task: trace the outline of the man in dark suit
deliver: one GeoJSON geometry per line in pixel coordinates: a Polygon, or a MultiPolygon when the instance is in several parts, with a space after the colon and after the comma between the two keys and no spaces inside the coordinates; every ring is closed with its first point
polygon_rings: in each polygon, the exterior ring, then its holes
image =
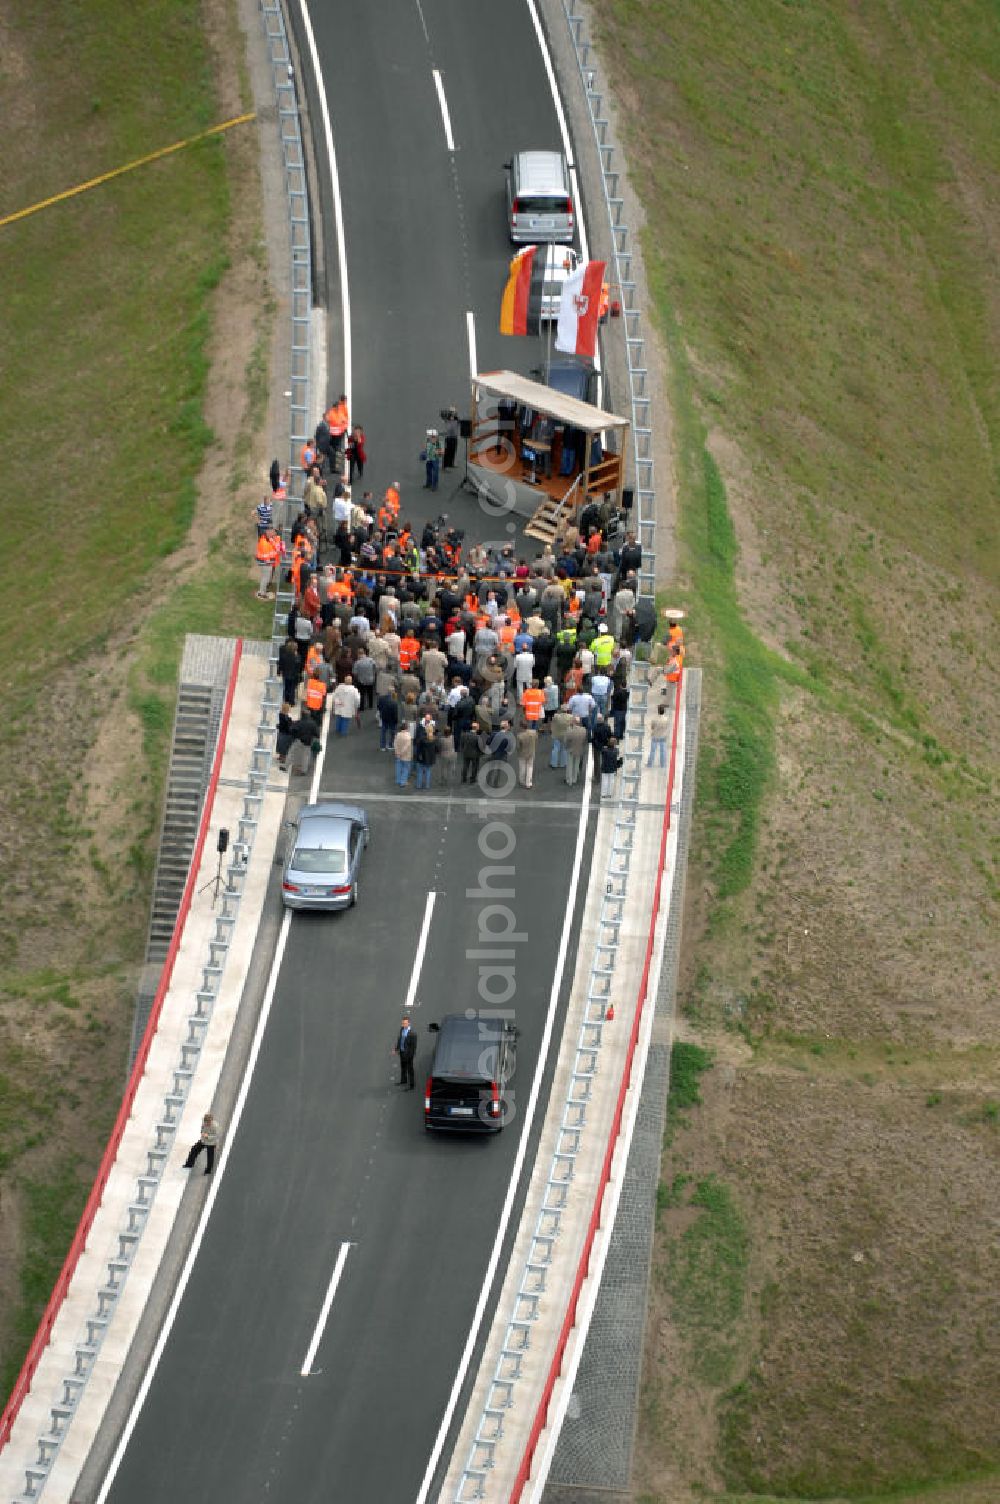
{"type": "Polygon", "coordinates": [[[415,1087],[413,1062],[415,1057],[417,1037],[415,1032],[410,1026],[409,1015],[403,1015],[394,1053],[399,1056],[400,1070],[400,1086],[408,1086],[411,1091],[415,1087]]]}

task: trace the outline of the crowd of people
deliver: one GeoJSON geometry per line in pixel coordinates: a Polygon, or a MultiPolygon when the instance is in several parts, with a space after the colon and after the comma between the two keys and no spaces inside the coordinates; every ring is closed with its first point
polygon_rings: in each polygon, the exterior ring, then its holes
{"type": "MultiPolygon", "coordinates": [[[[649,606],[638,595],[641,547],[631,532],[612,547],[607,508],[594,503],[563,521],[555,539],[532,558],[516,555],[514,545],[465,547],[463,534],[442,515],[415,529],[403,509],[399,482],[392,482],[377,501],[370,490],[355,501],[350,480],[364,471],[364,430],[349,426],[344,398],[330,407],[302,458],[307,480],[287,544],[280,539],[270,498],[256,508],[258,595],[266,598],[282,579],[293,594],[277,668],[284,688],[277,743],[279,768],[307,772],[330,714],[333,737],[346,737],[369,725],[378,732],[378,749],[392,756],[396,786],[404,789],[481,782],[505,788],[511,777],[498,768],[509,763],[523,788],[532,789],[538,759],[573,786],[589,754],[604,798],[613,795],[629,705],[628,668],[635,643],[652,635],[649,606]]],[[[664,696],[650,722],[648,762],[663,765],[670,722],[664,696]]],[[[663,687],[680,680],[684,635],[674,623],[663,687]]],[[[272,468],[274,500],[284,493],[284,479],[272,468]]]]}

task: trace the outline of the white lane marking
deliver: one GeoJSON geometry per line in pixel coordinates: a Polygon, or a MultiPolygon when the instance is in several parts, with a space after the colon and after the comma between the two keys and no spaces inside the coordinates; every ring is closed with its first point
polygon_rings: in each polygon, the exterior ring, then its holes
{"type": "Polygon", "coordinates": [[[433,68],[432,73],[439,101],[444,127],[447,149],[452,152],[455,150],[455,146],[449,112],[440,71],[433,68]]]}
{"type": "Polygon", "coordinates": [[[578,183],[569,131],[548,46],[538,13],[535,0],[526,0],[527,5],[548,80],[565,153],[568,162],[575,203],[580,207],[579,221],[581,252],[585,261],[590,259],[578,183]]]}
{"type": "Polygon", "coordinates": [[[415,997],[426,948],[430,924],[437,895],[434,890],[427,894],[425,910],[410,980],[402,1012],[407,1015],[415,1005],[415,997]]]}
{"type": "Polygon", "coordinates": [[[444,1414],[415,1503],[426,1504],[433,1479],[443,1450],[478,1337],[516,1198],[551,1041],[576,905],[590,803],[592,760],[588,755],[574,856],[563,924],[538,1059],[525,1111],[516,1155],[492,1250],[466,1342],[459,1363],[444,1414]]]}
{"type": "Polygon", "coordinates": [[[352,356],[350,302],[348,283],[344,219],[336,155],[334,150],[331,120],[311,21],[306,0],[301,0],[302,17],[314,73],[321,111],[324,136],[330,171],[338,254],[338,265],[342,306],[343,344],[343,369],[340,389],[346,396],[350,414],[352,395],[352,356]]]}
{"type": "Polygon", "coordinates": [[[300,1372],[303,1377],[310,1376],[313,1364],[351,1245],[349,1242],[342,1242],[308,1350],[300,1372]]]}
{"type": "Polygon", "coordinates": [[[420,0],[416,0],[416,6],[425,38],[429,45],[429,33],[420,0]]]}
{"type": "Polygon", "coordinates": [[[284,916],[247,1065],[200,1218],[172,1300],[116,1450],[112,1458],[98,1497],[98,1504],[105,1504],[150,1388],[175,1320],[201,1246],[227,1164],[229,1148],[233,1143],[249,1092],[251,1081],[274,999],[277,981],[290,929],[291,911],[286,910],[284,916]]]}
{"type": "MultiPolygon", "coordinates": [[[[273,1002],[291,924],[292,911],[285,910],[254,1036],[240,1088],[198,1224],[176,1288],[152,1354],[98,1496],[97,1504],[105,1504],[151,1386],[207,1229],[208,1223],[228,1161],[228,1150],[233,1141],[245,1106],[273,1002]]],[[[328,107],[322,87],[322,77],[306,0],[302,0],[302,12],[320,99],[330,166],[337,232],[343,331],[344,367],[341,389],[347,397],[350,411],[352,387],[351,344],[351,322],[342,203],[328,107]]],[[[310,797],[315,800],[328,747],[325,743],[317,759],[310,797]]]]}
{"type": "Polygon", "coordinates": [[[470,375],[474,378],[477,374],[477,357],[476,344],[475,323],[473,311],[469,310],[466,315],[470,365],[470,375]]]}

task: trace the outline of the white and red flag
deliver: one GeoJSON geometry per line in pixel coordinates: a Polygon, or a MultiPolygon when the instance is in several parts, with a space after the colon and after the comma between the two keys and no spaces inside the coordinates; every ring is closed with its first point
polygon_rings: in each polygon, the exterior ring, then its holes
{"type": "Polygon", "coordinates": [[[593,359],[596,352],[597,333],[601,307],[601,297],[606,263],[600,261],[590,261],[579,268],[566,279],[562,288],[555,343],[556,349],[562,352],[580,355],[593,359]]]}

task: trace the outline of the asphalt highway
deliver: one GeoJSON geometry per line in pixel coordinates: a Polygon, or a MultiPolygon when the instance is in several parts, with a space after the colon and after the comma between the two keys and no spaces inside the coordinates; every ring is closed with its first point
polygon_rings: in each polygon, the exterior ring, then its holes
{"type": "MultiPolygon", "coordinates": [[[[425,1474],[482,1288],[515,1160],[553,984],[581,815],[579,793],[541,766],[532,793],[514,793],[510,808],[394,790],[391,761],[371,725],[328,751],[322,795],[368,802],[373,839],[362,869],[360,904],[347,914],[294,916],[260,1057],[207,1232],[160,1363],[111,1489],[114,1501],[342,1500],[413,1504],[425,1474]],[[467,896],[497,859],[483,853],[481,838],[489,820],[510,831],[517,941],[512,1011],[520,1033],[511,1122],[500,1136],[430,1137],[422,1127],[422,1085],[432,1047],[426,1024],[446,1012],[481,1007],[478,949],[483,900],[467,896]],[[400,1091],[391,1049],[414,967],[430,891],[436,894],[415,996],[417,1092],[400,1091]]],[[[473,313],[478,368],[530,369],[542,360],[539,341],[507,340],[497,332],[498,303],[509,260],[502,163],[517,149],[561,145],[551,96],[526,3],[488,5],[462,0],[317,0],[311,12],[335,137],[344,212],[353,355],[353,414],[366,428],[372,489],[398,478],[411,522],[442,510],[472,538],[497,538],[499,524],[447,477],[436,498],[423,491],[422,436],[448,402],[467,412],[471,358],[467,313],[473,313]],[[438,70],[456,147],[450,152],[434,70],[438,70]]],[[[322,209],[331,277],[329,395],[338,393],[342,345],[332,209],[327,193],[322,209]]],[[[574,951],[572,930],[553,1039],[558,1042],[574,951]]]]}
{"type": "MultiPolygon", "coordinates": [[[[478,370],[510,368],[527,375],[545,361],[543,340],[501,336],[498,327],[500,300],[514,248],[507,237],[504,163],[522,148],[561,149],[561,140],[549,84],[525,0],[486,5],[480,0],[328,0],[311,8],[313,29],[327,87],[343,202],[353,350],[352,416],[364,425],[370,464],[363,483],[377,491],[394,478],[402,482],[403,514],[418,523],[441,510],[473,540],[503,538],[503,524],[460,487],[460,473],[445,474],[434,499],[424,492],[420,453],[427,427],[440,427],[440,409],[453,403],[463,415],[469,411],[470,349],[466,314],[473,313],[478,370]],[[438,71],[456,148],[449,152],[433,71],[438,71]]],[[[330,321],[328,396],[338,395],[343,366],[338,287],[335,278],[327,290],[330,321]]],[[[335,273],[333,214],[327,204],[324,225],[331,276],[335,273]]]]}

